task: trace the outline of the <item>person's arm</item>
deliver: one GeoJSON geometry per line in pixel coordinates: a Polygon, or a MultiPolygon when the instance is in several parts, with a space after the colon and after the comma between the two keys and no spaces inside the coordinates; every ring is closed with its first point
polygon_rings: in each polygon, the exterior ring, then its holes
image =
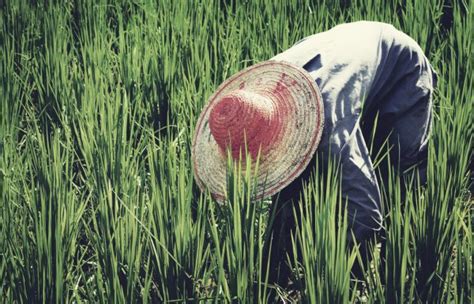
{"type": "Polygon", "coordinates": [[[368,239],[383,228],[381,210],[380,206],[381,202],[380,193],[372,162],[362,133],[358,125],[347,142],[343,146],[333,145],[331,153],[336,157],[340,157],[342,174],[341,186],[342,196],[342,200],[347,203],[348,220],[350,229],[348,239],[352,242],[352,232],[358,242],[368,239]]]}

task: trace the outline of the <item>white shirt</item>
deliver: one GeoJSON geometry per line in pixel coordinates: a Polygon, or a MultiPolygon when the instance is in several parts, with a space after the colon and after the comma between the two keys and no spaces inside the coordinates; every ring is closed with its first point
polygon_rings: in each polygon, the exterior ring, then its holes
{"type": "Polygon", "coordinates": [[[309,36],[297,43],[289,49],[275,56],[270,60],[285,61],[305,68],[316,82],[321,91],[324,107],[325,124],[321,141],[316,153],[328,153],[340,157],[342,165],[342,190],[348,201],[348,214],[354,224],[353,228],[356,238],[363,238],[371,231],[382,229],[382,216],[380,210],[380,193],[370,156],[360,127],[362,108],[380,111],[380,117],[390,117],[394,121],[392,127],[400,143],[401,167],[406,167],[420,160],[420,156],[426,148],[431,118],[431,95],[435,80],[434,72],[418,44],[407,35],[395,29],[392,25],[376,22],[361,21],[336,26],[328,31],[309,36]]]}

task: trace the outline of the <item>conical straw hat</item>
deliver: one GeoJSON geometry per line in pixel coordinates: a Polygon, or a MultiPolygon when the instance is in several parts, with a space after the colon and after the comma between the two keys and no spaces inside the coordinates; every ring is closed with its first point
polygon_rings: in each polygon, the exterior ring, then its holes
{"type": "Polygon", "coordinates": [[[324,121],[322,97],[316,83],[304,69],[286,62],[266,61],[243,70],[234,75],[221,84],[202,111],[197,123],[192,146],[194,171],[196,181],[202,191],[209,190],[215,199],[222,202],[226,196],[226,184],[227,156],[231,156],[238,161],[247,150],[253,161],[259,156],[259,162],[256,181],[255,200],[274,195],[288,185],[302,173],[315,153],[321,137],[324,121]]]}

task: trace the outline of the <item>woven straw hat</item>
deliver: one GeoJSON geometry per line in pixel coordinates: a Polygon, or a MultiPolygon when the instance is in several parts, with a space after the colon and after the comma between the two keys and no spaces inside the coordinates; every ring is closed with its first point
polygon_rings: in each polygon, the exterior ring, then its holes
{"type": "Polygon", "coordinates": [[[195,178],[202,191],[208,189],[216,200],[221,201],[226,198],[226,182],[227,156],[231,155],[235,160],[245,159],[246,150],[252,160],[259,159],[254,200],[274,195],[292,182],[305,169],[315,152],[321,137],[324,121],[322,97],[316,83],[304,69],[286,62],[266,61],[243,70],[234,75],[221,84],[201,113],[197,123],[192,146],[195,178]]]}

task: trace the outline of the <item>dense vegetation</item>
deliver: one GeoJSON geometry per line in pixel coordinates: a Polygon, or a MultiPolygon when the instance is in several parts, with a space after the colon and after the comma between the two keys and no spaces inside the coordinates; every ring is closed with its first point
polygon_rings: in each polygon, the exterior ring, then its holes
{"type": "Polygon", "coordinates": [[[196,300],[258,302],[292,299],[318,303],[358,301],[372,303],[440,302],[465,303],[472,301],[473,270],[472,205],[468,190],[473,124],[473,2],[458,1],[446,8],[441,0],[345,1],[241,1],[157,1],[33,1],[11,0],[0,4],[0,301],[33,303],[76,302],[130,303],[196,300]],[[435,116],[429,150],[428,185],[419,189],[410,188],[402,199],[400,179],[394,171],[383,191],[387,232],[387,246],[383,258],[377,253],[364,282],[351,281],[350,270],[358,254],[346,249],[344,224],[337,215],[337,174],[318,174],[306,188],[300,205],[302,218],[293,240],[296,257],[290,261],[295,271],[294,284],[286,289],[267,282],[265,243],[270,240],[271,215],[268,211],[268,201],[248,203],[252,186],[250,173],[242,176],[237,167],[229,175],[229,203],[218,206],[205,194],[201,194],[192,179],[191,141],[197,116],[213,90],[226,78],[245,67],[271,57],[307,35],[326,30],[339,23],[357,20],[375,20],[391,23],[417,40],[440,75],[435,97],[435,116]]]}

